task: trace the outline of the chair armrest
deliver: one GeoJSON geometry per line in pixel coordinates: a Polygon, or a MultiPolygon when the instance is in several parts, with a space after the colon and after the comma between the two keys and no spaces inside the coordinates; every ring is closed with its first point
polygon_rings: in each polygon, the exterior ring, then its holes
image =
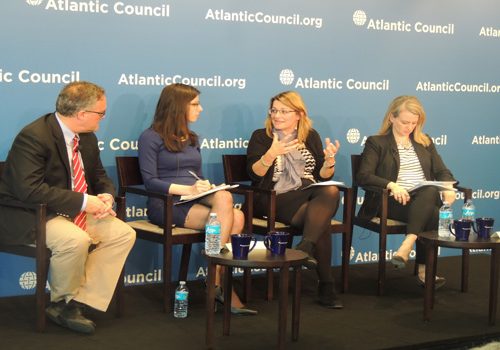
{"type": "Polygon", "coordinates": [[[143,196],[157,198],[162,199],[166,201],[169,197],[173,197],[173,195],[172,194],[168,194],[157,192],[147,190],[141,187],[130,186],[126,186],[122,188],[125,193],[130,193],[143,196]]]}

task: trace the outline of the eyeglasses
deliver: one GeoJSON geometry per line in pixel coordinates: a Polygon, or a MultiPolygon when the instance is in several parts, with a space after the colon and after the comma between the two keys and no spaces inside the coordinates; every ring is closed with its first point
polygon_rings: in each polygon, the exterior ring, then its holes
{"type": "Polygon", "coordinates": [[[279,109],[272,108],[268,111],[270,115],[272,115],[281,114],[285,116],[285,115],[296,112],[295,110],[291,110],[279,109]]]}
{"type": "Polygon", "coordinates": [[[91,113],[98,114],[100,117],[100,119],[104,118],[106,113],[106,111],[102,112],[93,111],[87,110],[83,111],[87,113],[91,113]]]}

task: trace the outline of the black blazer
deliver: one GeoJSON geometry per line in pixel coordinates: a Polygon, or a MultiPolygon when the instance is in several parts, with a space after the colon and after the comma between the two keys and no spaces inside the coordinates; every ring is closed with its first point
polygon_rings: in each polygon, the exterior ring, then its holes
{"type": "MultiPolygon", "coordinates": [[[[358,216],[366,219],[370,219],[378,215],[380,208],[380,204],[381,190],[387,187],[389,182],[396,182],[399,171],[400,163],[399,155],[396,142],[392,133],[384,135],[370,136],[367,140],[361,156],[361,160],[359,169],[356,178],[357,184],[365,189],[365,198],[358,214],[358,216]]],[[[433,143],[426,147],[418,143],[411,139],[414,148],[423,170],[426,180],[445,181],[456,181],[451,172],[447,168],[437,152],[433,143]]]]}
{"type": "MultiPolygon", "coordinates": [[[[14,141],[8,155],[0,183],[0,198],[8,200],[12,199],[30,203],[47,203],[48,218],[60,215],[72,218],[79,214],[83,201],[83,194],[72,191],[71,182],[71,173],[67,150],[62,131],[53,113],[42,116],[23,128],[14,141]]],[[[108,193],[114,196],[115,191],[112,181],[108,178],[100,160],[97,139],[94,133],[81,133],[79,146],[85,171],[89,194],[108,193]]],[[[0,208],[0,242],[7,244],[17,244],[30,243],[34,241],[33,222],[33,213],[19,209],[0,208]]]]}

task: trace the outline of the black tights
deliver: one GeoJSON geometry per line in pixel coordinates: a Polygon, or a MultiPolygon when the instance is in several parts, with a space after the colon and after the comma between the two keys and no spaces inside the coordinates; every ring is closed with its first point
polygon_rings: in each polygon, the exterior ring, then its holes
{"type": "Polygon", "coordinates": [[[334,280],[331,271],[332,243],[330,228],[330,223],[338,208],[340,196],[338,188],[333,186],[321,186],[313,189],[308,201],[302,205],[292,218],[290,225],[295,227],[299,227],[303,229],[303,238],[314,243],[316,247],[315,252],[315,257],[318,262],[317,271],[320,282],[330,282],[334,280]]]}

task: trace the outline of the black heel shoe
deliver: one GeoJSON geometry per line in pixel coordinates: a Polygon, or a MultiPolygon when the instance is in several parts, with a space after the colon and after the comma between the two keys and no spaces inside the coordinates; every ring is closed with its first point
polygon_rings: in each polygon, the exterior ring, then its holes
{"type": "MultiPolygon", "coordinates": [[[[250,309],[244,308],[239,308],[231,306],[231,314],[235,315],[246,316],[250,316],[257,315],[258,311],[250,309]]],[[[216,286],[215,289],[215,298],[216,302],[221,304],[222,306],[224,303],[224,298],[223,291],[221,286],[216,286]]],[[[217,304],[215,304],[215,313],[217,310],[217,304]]]]}
{"type": "Polygon", "coordinates": [[[309,256],[304,264],[305,267],[309,269],[316,269],[317,265],[317,261],[314,257],[315,245],[313,242],[306,240],[303,239],[294,249],[299,250],[304,252],[309,256]]]}
{"type": "Polygon", "coordinates": [[[333,282],[319,282],[318,289],[318,303],[323,306],[327,308],[336,309],[343,309],[344,305],[340,299],[339,300],[335,291],[335,287],[333,282]]]}

